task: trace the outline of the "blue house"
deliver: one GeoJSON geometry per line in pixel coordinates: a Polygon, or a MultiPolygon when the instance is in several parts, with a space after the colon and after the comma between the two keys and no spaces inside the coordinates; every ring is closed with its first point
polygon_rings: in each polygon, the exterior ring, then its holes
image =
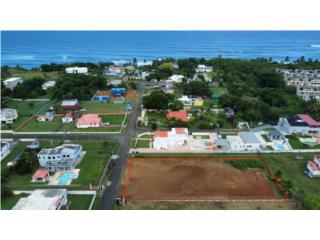
{"type": "Polygon", "coordinates": [[[116,97],[120,97],[125,95],[126,91],[126,89],[124,88],[112,88],[111,91],[112,95],[116,97]]]}
{"type": "Polygon", "coordinates": [[[91,100],[92,101],[107,102],[111,99],[110,98],[109,92],[105,91],[97,91],[97,92],[93,97],[91,100]]]}

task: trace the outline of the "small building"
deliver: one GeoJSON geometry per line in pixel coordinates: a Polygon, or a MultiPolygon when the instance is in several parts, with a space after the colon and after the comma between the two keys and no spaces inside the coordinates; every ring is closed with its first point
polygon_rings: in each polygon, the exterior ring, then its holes
{"type": "Polygon", "coordinates": [[[2,160],[7,156],[10,154],[11,150],[11,145],[9,141],[5,141],[1,140],[1,148],[0,155],[1,153],[1,158],[0,160],[2,160]]]}
{"type": "Polygon", "coordinates": [[[182,103],[184,107],[184,109],[189,110],[192,106],[192,99],[185,95],[181,97],[177,100],[181,102],[182,102],[182,103]]]}
{"type": "Polygon", "coordinates": [[[107,86],[117,86],[121,84],[122,84],[122,80],[120,79],[113,79],[115,80],[110,80],[107,82],[107,86]]]}
{"type": "Polygon", "coordinates": [[[74,114],[71,112],[69,112],[65,114],[62,118],[62,122],[65,123],[69,123],[73,122],[74,118],[74,114]]]}
{"type": "Polygon", "coordinates": [[[186,111],[171,111],[167,113],[167,119],[170,120],[174,119],[179,120],[183,122],[188,122],[188,118],[187,113],[186,111]]]}
{"type": "Polygon", "coordinates": [[[88,72],[88,68],[86,67],[69,67],[65,69],[66,73],[71,74],[87,74],[88,72]]]}
{"type": "Polygon", "coordinates": [[[13,210],[60,210],[66,207],[68,201],[67,198],[67,190],[65,189],[37,189],[39,190],[34,190],[29,196],[21,198],[19,200],[16,204],[12,209],[13,210]]]}
{"type": "Polygon", "coordinates": [[[273,130],[268,132],[268,137],[273,140],[280,140],[284,139],[284,137],[281,132],[280,132],[277,130],[273,130]]]}
{"type": "Polygon", "coordinates": [[[24,80],[22,78],[18,77],[11,77],[13,78],[9,78],[3,81],[5,87],[11,89],[11,90],[17,86],[19,84],[23,83],[24,80]]]}
{"type": "Polygon", "coordinates": [[[107,91],[97,91],[97,93],[93,96],[94,97],[90,100],[93,101],[108,102],[110,99],[110,93],[107,91]]]}
{"type": "Polygon", "coordinates": [[[64,99],[61,104],[61,107],[65,110],[79,110],[80,108],[80,104],[78,100],[79,99],[64,99]]]}
{"type": "Polygon", "coordinates": [[[10,124],[11,124],[15,121],[16,121],[18,117],[18,113],[17,113],[16,109],[4,108],[0,110],[0,113],[1,123],[10,124]]]}
{"type": "Polygon", "coordinates": [[[154,132],[153,141],[153,148],[156,149],[163,149],[174,148],[178,146],[187,146],[189,141],[188,134],[188,129],[186,128],[172,128],[171,131],[163,131],[159,130],[154,132]]]}
{"type": "Polygon", "coordinates": [[[40,147],[39,141],[36,140],[31,143],[32,144],[27,145],[27,148],[30,149],[39,149],[40,147]]]}
{"type": "Polygon", "coordinates": [[[53,121],[54,117],[54,115],[52,114],[39,114],[41,115],[37,115],[37,121],[40,122],[45,122],[49,121],[49,122],[53,121]]]}
{"type": "Polygon", "coordinates": [[[307,168],[313,177],[320,177],[320,169],[318,165],[314,162],[312,161],[308,161],[307,168]]]}
{"type": "Polygon", "coordinates": [[[60,146],[55,148],[43,148],[37,155],[39,163],[40,166],[50,171],[50,172],[54,172],[58,170],[62,170],[64,171],[69,170],[73,170],[75,166],[79,163],[83,155],[82,146],[78,144],[64,144],[60,146]]]}
{"type": "Polygon", "coordinates": [[[123,72],[122,68],[119,66],[109,66],[111,67],[107,67],[104,73],[104,75],[109,76],[116,76],[122,74],[123,72]]]}
{"type": "Polygon", "coordinates": [[[125,95],[126,93],[126,88],[113,88],[112,87],[111,92],[114,97],[120,97],[125,95]]]}
{"type": "Polygon", "coordinates": [[[199,98],[192,98],[192,105],[198,107],[199,107],[203,106],[204,102],[202,98],[198,97],[199,98]]]}
{"type": "Polygon", "coordinates": [[[181,83],[184,77],[183,75],[179,75],[175,74],[171,76],[170,76],[168,80],[166,81],[176,83],[181,83]]]}
{"type": "Polygon", "coordinates": [[[194,70],[198,73],[205,73],[212,72],[213,68],[214,67],[202,65],[198,65],[196,69],[194,70]]]}
{"type": "Polygon", "coordinates": [[[237,135],[228,135],[226,138],[231,149],[231,150],[236,151],[260,151],[263,146],[262,147],[261,143],[255,134],[251,132],[241,132],[237,135]]]}
{"type": "Polygon", "coordinates": [[[305,114],[298,114],[298,115],[291,117],[283,118],[279,118],[278,125],[278,130],[286,134],[299,134],[303,135],[312,134],[319,134],[320,132],[320,122],[319,122],[315,120],[310,116],[305,114]]]}
{"type": "Polygon", "coordinates": [[[42,84],[42,89],[44,90],[48,90],[50,88],[54,87],[56,83],[56,81],[51,80],[53,81],[48,81],[42,84]]]}
{"type": "Polygon", "coordinates": [[[99,127],[104,127],[104,124],[98,114],[83,114],[78,120],[76,124],[77,128],[82,128],[99,127]]]}
{"type": "Polygon", "coordinates": [[[46,183],[44,182],[48,181],[49,174],[49,170],[44,168],[40,168],[33,174],[31,182],[36,183],[40,183],[38,182],[46,183]]]}

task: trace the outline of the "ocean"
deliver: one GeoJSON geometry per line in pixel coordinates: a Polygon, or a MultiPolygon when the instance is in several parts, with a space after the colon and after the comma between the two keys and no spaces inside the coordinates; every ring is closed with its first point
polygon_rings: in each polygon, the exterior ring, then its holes
{"type": "Polygon", "coordinates": [[[320,31],[1,31],[1,65],[14,66],[18,64],[26,68],[36,67],[44,63],[66,63],[78,61],[92,62],[113,61],[120,63],[131,61],[136,57],[139,61],[158,59],[169,57],[177,58],[198,57],[210,58],[219,56],[229,58],[253,59],[258,57],[271,58],[277,61],[282,61],[287,55],[291,61],[303,56],[307,59],[320,59],[320,31]]]}

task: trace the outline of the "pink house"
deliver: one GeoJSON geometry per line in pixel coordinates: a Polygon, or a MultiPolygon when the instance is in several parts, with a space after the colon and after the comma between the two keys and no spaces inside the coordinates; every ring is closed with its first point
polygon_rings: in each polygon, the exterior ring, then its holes
{"type": "Polygon", "coordinates": [[[98,114],[83,114],[78,120],[76,124],[77,128],[81,128],[98,127],[104,127],[104,125],[101,119],[98,114]]]}
{"type": "Polygon", "coordinates": [[[48,177],[49,177],[49,170],[40,168],[40,169],[37,170],[32,177],[32,182],[46,182],[48,177]]]}

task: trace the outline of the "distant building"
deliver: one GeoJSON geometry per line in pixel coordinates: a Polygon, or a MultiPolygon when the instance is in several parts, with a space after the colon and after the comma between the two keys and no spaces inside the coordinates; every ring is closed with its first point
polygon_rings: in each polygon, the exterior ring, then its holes
{"type": "Polygon", "coordinates": [[[3,81],[5,87],[11,89],[15,88],[17,85],[22,83],[23,81],[23,79],[19,77],[13,77],[8,79],[7,79],[3,81]]]}
{"type": "Polygon", "coordinates": [[[167,113],[167,119],[170,120],[174,119],[179,120],[183,122],[188,122],[187,112],[185,111],[171,111],[167,113]]]}
{"type": "Polygon", "coordinates": [[[98,114],[83,114],[78,120],[76,124],[77,128],[82,128],[99,127],[104,127],[104,124],[98,114]]]}
{"type": "Polygon", "coordinates": [[[15,121],[16,121],[18,117],[18,113],[17,113],[16,109],[4,108],[0,110],[0,113],[1,123],[10,124],[11,124],[15,121]]]}
{"type": "Polygon", "coordinates": [[[62,118],[62,122],[65,123],[69,123],[73,122],[74,118],[73,114],[74,115],[72,112],[69,112],[65,114],[62,118]]]}
{"type": "Polygon", "coordinates": [[[47,149],[43,148],[38,154],[39,165],[43,168],[47,169],[51,172],[53,172],[59,170],[72,170],[80,161],[83,155],[82,146],[77,144],[64,144],[60,146],[55,148],[49,148],[47,149]]]}
{"type": "Polygon", "coordinates": [[[65,69],[66,73],[71,74],[87,74],[88,72],[88,68],[86,67],[69,67],[65,69]]]}
{"type": "Polygon", "coordinates": [[[65,110],[76,110],[80,109],[80,104],[78,100],[79,99],[64,99],[62,102],[61,107],[65,110]]]}
{"type": "Polygon", "coordinates": [[[21,198],[19,200],[16,204],[12,209],[13,210],[60,210],[64,208],[67,204],[68,200],[67,199],[67,190],[65,189],[40,189],[38,190],[34,190],[29,196],[21,198]]]}
{"type": "Polygon", "coordinates": [[[56,82],[57,81],[55,81],[51,80],[53,81],[48,81],[42,84],[42,89],[45,90],[46,90],[55,86],[56,82]]]}
{"type": "Polygon", "coordinates": [[[120,79],[116,79],[114,80],[109,80],[107,83],[108,86],[117,86],[121,84],[122,84],[122,80],[120,79]]]}
{"type": "Polygon", "coordinates": [[[205,73],[212,72],[213,68],[214,67],[202,65],[198,65],[196,69],[194,70],[198,73],[205,73]]]}
{"type": "Polygon", "coordinates": [[[320,100],[320,85],[314,85],[307,83],[305,83],[300,86],[297,86],[297,95],[300,97],[305,101],[309,101],[314,99],[316,100],[320,100]]]}
{"type": "Polygon", "coordinates": [[[154,132],[153,143],[153,148],[156,149],[164,149],[173,148],[177,146],[181,146],[188,145],[189,138],[188,137],[188,129],[186,128],[172,128],[171,131],[161,131],[159,130],[154,132]]]}
{"type": "Polygon", "coordinates": [[[278,129],[285,134],[304,134],[302,135],[309,134],[319,134],[320,132],[320,122],[317,121],[308,115],[304,114],[298,114],[297,116],[285,118],[279,118],[278,125],[278,129]]]}
{"type": "Polygon", "coordinates": [[[183,78],[185,77],[183,75],[179,75],[173,74],[175,75],[170,76],[168,80],[170,82],[177,83],[181,83],[183,78]]]}
{"type": "Polygon", "coordinates": [[[123,72],[122,68],[119,66],[109,66],[111,67],[107,67],[104,73],[104,75],[109,76],[116,76],[122,74],[123,72]]]}
{"type": "Polygon", "coordinates": [[[319,85],[320,85],[320,69],[294,69],[277,69],[276,71],[281,74],[282,74],[287,85],[292,86],[300,86],[304,84],[319,85]]]}
{"type": "Polygon", "coordinates": [[[184,95],[180,98],[177,100],[183,103],[184,107],[185,110],[189,110],[192,106],[203,106],[203,99],[199,97],[200,98],[189,98],[189,97],[184,95]]]}

